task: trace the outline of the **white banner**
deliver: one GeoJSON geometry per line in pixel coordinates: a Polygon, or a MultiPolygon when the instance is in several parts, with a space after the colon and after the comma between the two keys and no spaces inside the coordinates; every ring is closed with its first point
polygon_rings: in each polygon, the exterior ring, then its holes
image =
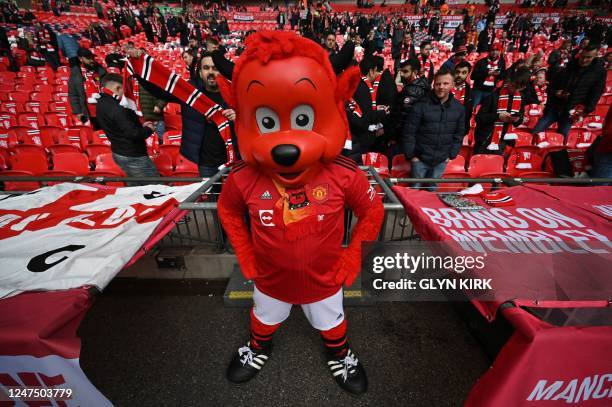
{"type": "Polygon", "coordinates": [[[113,404],[93,386],[80,367],[78,359],[67,359],[56,355],[52,355],[38,358],[31,356],[23,355],[21,356],[0,356],[0,393],[4,392],[4,396],[0,395],[0,399],[10,400],[16,404],[8,404],[21,407],[32,405],[36,401],[46,403],[43,405],[56,405],[60,402],[69,407],[86,406],[94,406],[98,407],[111,406],[113,404]]]}
{"type": "Polygon", "coordinates": [[[88,285],[104,288],[148,239],[162,219],[198,188],[201,184],[173,187],[161,185],[152,185],[136,187],[111,188],[64,183],[19,196],[10,196],[0,200],[0,299],[30,290],[59,290],[88,285]]]}

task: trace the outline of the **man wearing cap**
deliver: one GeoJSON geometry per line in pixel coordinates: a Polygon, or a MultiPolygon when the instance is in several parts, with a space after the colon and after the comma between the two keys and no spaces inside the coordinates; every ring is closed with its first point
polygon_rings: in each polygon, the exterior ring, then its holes
{"type": "Polygon", "coordinates": [[[506,75],[505,59],[500,57],[501,47],[501,43],[495,43],[491,48],[486,58],[482,58],[476,63],[471,76],[473,83],[473,105],[475,109],[480,104],[482,100],[492,94],[495,89],[497,82],[504,80],[506,75]]]}
{"type": "Polygon", "coordinates": [[[75,65],[71,66],[68,84],[68,91],[72,112],[76,116],[80,122],[84,124],[91,120],[94,127],[98,127],[95,121],[96,112],[95,107],[99,93],[100,88],[99,84],[102,77],[106,74],[106,70],[94,60],[94,55],[89,49],[81,48],[77,52],[77,56],[80,63],[75,65]]]}
{"type": "Polygon", "coordinates": [[[444,63],[441,67],[450,71],[454,70],[456,65],[463,61],[464,61],[468,51],[466,46],[462,44],[462,46],[457,47],[455,54],[450,58],[446,61],[444,63]]]}

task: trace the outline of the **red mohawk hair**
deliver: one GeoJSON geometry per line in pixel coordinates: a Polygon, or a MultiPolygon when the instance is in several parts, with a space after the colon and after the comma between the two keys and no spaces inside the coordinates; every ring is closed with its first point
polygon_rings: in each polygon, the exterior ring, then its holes
{"type": "Polygon", "coordinates": [[[246,63],[255,60],[259,60],[264,65],[273,60],[285,59],[296,56],[307,57],[315,60],[318,64],[322,66],[331,81],[334,88],[337,84],[336,77],[327,53],[320,45],[313,41],[300,36],[292,32],[278,31],[258,31],[248,36],[245,42],[245,50],[240,56],[234,68],[232,78],[232,83],[236,83],[241,71],[246,63]]]}

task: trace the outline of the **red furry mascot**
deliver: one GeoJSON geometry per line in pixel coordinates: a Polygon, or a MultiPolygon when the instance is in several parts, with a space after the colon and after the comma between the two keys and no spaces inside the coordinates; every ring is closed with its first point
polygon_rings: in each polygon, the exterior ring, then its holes
{"type": "Polygon", "coordinates": [[[383,219],[383,205],[367,179],[354,162],[340,155],[348,133],[345,105],[361,78],[357,68],[352,68],[337,78],[325,52],[318,44],[289,32],[258,32],[248,37],[245,50],[235,66],[231,83],[219,79],[223,97],[237,112],[236,129],[239,151],[244,161],[235,164],[223,187],[218,206],[221,221],[235,250],[243,275],[255,283],[249,341],[237,351],[227,371],[228,380],[242,383],[253,378],[265,364],[270,355],[273,333],[288,316],[293,305],[300,305],[312,326],[319,331],[328,352],[328,366],[333,376],[343,389],[359,395],[367,390],[367,379],[363,367],[347,342],[347,322],[343,308],[343,284],[350,287],[360,271],[361,242],[376,239],[383,219]],[[350,207],[359,219],[348,248],[342,249],[345,205],[350,207]],[[249,215],[250,225],[245,222],[245,213],[249,215]]]}
{"type": "Polygon", "coordinates": [[[359,68],[351,68],[337,78],[325,51],[317,43],[288,32],[255,32],[247,38],[245,50],[234,68],[231,84],[220,76],[217,81],[223,97],[236,111],[235,129],[242,161],[233,163],[233,150],[226,120],[220,113],[222,108],[147,55],[133,54],[128,69],[131,73],[173,94],[217,125],[226,145],[231,171],[222,189],[218,209],[223,226],[234,248],[243,274],[255,283],[249,341],[237,351],[227,371],[228,380],[239,383],[249,381],[260,371],[270,356],[273,333],[288,316],[293,305],[300,305],[312,326],[320,332],[328,354],[328,367],[341,388],[359,395],[367,390],[367,378],[363,367],[347,342],[347,323],[343,307],[342,285],[350,286],[360,272],[361,242],[377,239],[384,213],[382,203],[365,176],[352,160],[339,155],[349,135],[344,104],[351,98],[360,79],[359,68]],[[349,247],[343,250],[344,211],[347,205],[358,218],[349,247]],[[250,225],[244,221],[248,212],[250,225]]]}

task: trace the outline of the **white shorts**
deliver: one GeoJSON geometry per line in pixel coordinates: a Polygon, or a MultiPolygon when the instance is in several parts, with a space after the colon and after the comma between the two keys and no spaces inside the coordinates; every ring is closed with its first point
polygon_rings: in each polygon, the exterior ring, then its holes
{"type": "MultiPolygon", "coordinates": [[[[301,305],[303,312],[310,323],[316,330],[325,331],[331,329],[337,326],[344,320],[343,301],[343,291],[341,287],[338,292],[322,300],[308,304],[301,305]]],[[[269,325],[274,325],[282,322],[287,319],[290,314],[293,305],[279,300],[269,296],[258,290],[255,285],[253,295],[253,312],[257,319],[263,323],[269,325]]]]}

